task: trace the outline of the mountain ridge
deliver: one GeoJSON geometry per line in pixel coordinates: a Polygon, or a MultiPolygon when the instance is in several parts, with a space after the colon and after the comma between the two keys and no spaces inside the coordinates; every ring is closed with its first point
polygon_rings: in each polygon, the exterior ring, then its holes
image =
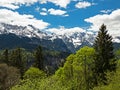
{"type": "MultiPolygon", "coordinates": [[[[61,51],[74,52],[80,48],[86,45],[88,46],[92,46],[93,45],[96,34],[97,33],[95,33],[91,31],[91,33],[89,30],[89,32],[82,29],[80,29],[76,27],[76,28],[64,30],[64,27],[61,27],[60,30],[53,29],[49,30],[44,31],[46,32],[41,31],[33,26],[32,25],[24,26],[26,27],[21,26],[13,25],[2,23],[0,23],[0,42],[4,42],[5,43],[4,39],[5,38],[10,37],[8,38],[10,41],[13,39],[13,36],[18,39],[19,42],[19,39],[21,43],[25,43],[29,48],[29,43],[30,45],[30,46],[33,45],[32,47],[34,47],[38,45],[42,45],[44,47],[48,48],[52,50],[58,50],[58,52],[61,48],[61,51]],[[22,39],[23,41],[23,42],[21,41],[22,39]],[[9,39],[10,38],[11,38],[11,40],[9,39]],[[4,36],[4,38],[2,37],[4,36]]],[[[119,36],[117,39],[119,39],[116,41],[120,40],[119,36]]],[[[13,41],[17,42],[17,40],[15,40],[13,41]]],[[[18,46],[22,45],[18,42],[20,45],[18,46]]],[[[24,45],[23,45],[24,47],[26,46],[24,45]]],[[[18,43],[15,43],[15,45],[16,44],[18,43]]],[[[14,44],[14,42],[12,43],[14,44]]]]}

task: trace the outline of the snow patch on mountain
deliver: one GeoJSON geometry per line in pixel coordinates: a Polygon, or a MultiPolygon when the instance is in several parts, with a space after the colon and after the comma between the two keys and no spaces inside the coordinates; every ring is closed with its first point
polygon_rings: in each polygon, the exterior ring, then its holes
{"type": "Polygon", "coordinates": [[[12,25],[8,24],[0,23],[0,34],[4,34],[11,33],[19,36],[26,37],[32,38],[30,37],[42,38],[46,37],[46,33],[41,32],[40,30],[35,28],[34,26],[30,25],[24,27],[22,26],[12,25]]]}
{"type": "MultiPolygon", "coordinates": [[[[75,51],[81,47],[85,45],[93,45],[95,38],[97,35],[97,33],[92,31],[88,31],[83,29],[79,27],[69,28],[65,28],[61,26],[62,27],[56,28],[47,29],[43,31],[41,31],[41,30],[34,27],[35,26],[29,25],[24,27],[22,26],[12,25],[8,24],[0,23],[0,34],[7,34],[11,33],[16,35],[20,37],[36,38],[41,39],[49,40],[53,42],[58,39],[63,41],[68,48],[69,50],[74,51],[75,51]]],[[[115,42],[120,43],[120,37],[113,36],[113,42],[115,42]]]]}
{"type": "Polygon", "coordinates": [[[57,28],[47,29],[46,32],[49,32],[55,35],[57,35],[58,38],[62,39],[67,46],[70,50],[73,48],[78,48],[82,45],[84,44],[82,43],[89,43],[89,45],[92,45],[94,41],[94,39],[96,35],[94,35],[94,33],[89,31],[89,32],[79,27],[69,28],[65,28],[61,26],[62,27],[57,28]]]}
{"type": "Polygon", "coordinates": [[[115,37],[114,39],[113,37],[113,42],[120,43],[120,37],[115,37]]]}

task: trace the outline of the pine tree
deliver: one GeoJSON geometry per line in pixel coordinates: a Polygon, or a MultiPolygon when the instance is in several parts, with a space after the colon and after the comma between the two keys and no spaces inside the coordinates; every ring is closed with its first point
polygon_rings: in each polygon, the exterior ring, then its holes
{"type": "Polygon", "coordinates": [[[9,53],[8,49],[5,49],[3,53],[3,62],[9,65],[9,53]]]}
{"type": "Polygon", "coordinates": [[[43,47],[39,46],[36,48],[35,55],[35,59],[34,66],[40,69],[40,70],[44,70],[43,63],[43,55],[42,48],[43,47]]]}
{"type": "Polygon", "coordinates": [[[108,31],[106,30],[106,26],[103,24],[100,28],[94,44],[95,54],[96,52],[95,67],[95,76],[98,77],[104,81],[106,81],[105,74],[106,71],[111,71],[115,70],[116,66],[115,59],[114,60],[115,56],[113,50],[114,49],[113,46],[112,40],[112,36],[111,36],[107,33],[108,31]]]}
{"type": "Polygon", "coordinates": [[[25,69],[25,61],[23,59],[22,49],[20,48],[16,48],[16,49],[12,51],[11,56],[10,54],[11,65],[18,68],[20,70],[21,78],[23,78],[23,76],[25,69]]]}

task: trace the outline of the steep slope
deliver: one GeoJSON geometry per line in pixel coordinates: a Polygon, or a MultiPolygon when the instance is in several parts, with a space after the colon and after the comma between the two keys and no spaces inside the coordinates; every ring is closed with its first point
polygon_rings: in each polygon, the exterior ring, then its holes
{"type": "Polygon", "coordinates": [[[48,35],[45,33],[44,33],[30,25],[26,27],[18,26],[15,25],[3,24],[4,23],[0,24],[0,49],[8,48],[21,47],[31,50],[35,48],[39,45],[43,45],[42,46],[51,50],[55,50],[60,51],[70,52],[70,51],[62,40],[63,39],[55,38],[54,40],[50,40],[51,37],[52,39],[52,37],[48,35]]]}
{"type": "Polygon", "coordinates": [[[8,33],[10,34],[0,34],[0,49],[10,48],[11,50],[11,48],[20,47],[25,48],[29,50],[31,50],[35,49],[38,45],[42,45],[43,47],[48,49],[51,50],[62,51],[66,52],[70,52],[70,51],[61,39],[56,39],[53,41],[44,39],[36,38],[21,37],[18,36],[14,34],[8,33]]]}
{"type": "Polygon", "coordinates": [[[77,28],[66,29],[62,27],[63,28],[57,29],[53,29],[47,30],[47,32],[51,32],[53,35],[57,35],[59,39],[60,38],[61,38],[67,46],[69,50],[72,50],[70,51],[74,52],[80,48],[81,47],[86,45],[90,46],[93,45],[94,39],[96,35],[97,34],[93,32],[89,32],[80,28],[76,27],[77,28]]]}
{"type": "MultiPolygon", "coordinates": [[[[0,49],[6,48],[22,47],[28,49],[33,49],[39,45],[43,45],[42,46],[51,50],[61,51],[68,52],[74,52],[80,48],[86,45],[88,46],[92,46],[97,33],[90,31],[89,32],[78,27],[69,29],[66,29],[62,27],[59,29],[48,29],[44,31],[42,31],[38,29],[31,25],[25,26],[26,27],[21,26],[13,25],[2,23],[0,23],[0,40],[1,46],[0,44],[0,49]]],[[[114,37],[113,35],[113,41],[118,44],[116,45],[118,46],[120,42],[120,37],[114,37]]]]}

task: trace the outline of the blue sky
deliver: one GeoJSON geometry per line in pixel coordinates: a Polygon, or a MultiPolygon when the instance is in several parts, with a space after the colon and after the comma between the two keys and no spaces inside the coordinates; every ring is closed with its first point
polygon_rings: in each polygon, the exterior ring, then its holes
{"type": "Polygon", "coordinates": [[[38,3],[40,2],[36,3],[32,4],[34,5],[28,6],[23,6],[16,10],[18,12],[21,14],[29,14],[34,15],[35,18],[40,19],[41,19],[46,22],[50,23],[50,26],[48,27],[54,27],[54,28],[56,27],[63,26],[67,28],[76,27],[87,27],[90,25],[83,20],[85,19],[98,14],[104,14],[100,11],[105,10],[109,10],[111,11],[107,13],[110,13],[114,10],[120,8],[120,3],[119,5],[120,1],[119,0],[116,2],[113,0],[87,0],[83,2],[88,2],[92,4],[94,5],[92,5],[87,7],[87,6],[84,8],[80,7],[82,8],[76,8],[75,6],[78,2],[79,4],[79,0],[77,2],[73,1],[66,6],[66,8],[58,6],[57,6],[54,4],[50,2],[43,4],[38,3]],[[67,12],[68,16],[60,15],[52,15],[46,12],[48,14],[46,15],[41,15],[40,12],[42,12],[41,8],[46,8],[48,10],[52,8],[58,10],[62,10],[67,12]],[[37,10],[38,9],[40,10],[37,10]]]}
{"type": "Polygon", "coordinates": [[[8,0],[0,0],[0,23],[6,23],[16,25],[26,26],[26,25],[30,24],[43,31],[47,29],[50,30],[52,29],[54,32],[53,28],[59,30],[59,28],[63,27],[68,29],[69,28],[73,28],[78,27],[82,29],[89,30],[93,30],[95,31],[99,29],[100,25],[100,24],[105,23],[108,27],[108,29],[111,28],[111,24],[113,25],[111,33],[115,32],[119,32],[120,24],[119,25],[120,19],[120,0],[78,0],[8,0]],[[115,27],[114,25],[115,23],[115,27]]]}

